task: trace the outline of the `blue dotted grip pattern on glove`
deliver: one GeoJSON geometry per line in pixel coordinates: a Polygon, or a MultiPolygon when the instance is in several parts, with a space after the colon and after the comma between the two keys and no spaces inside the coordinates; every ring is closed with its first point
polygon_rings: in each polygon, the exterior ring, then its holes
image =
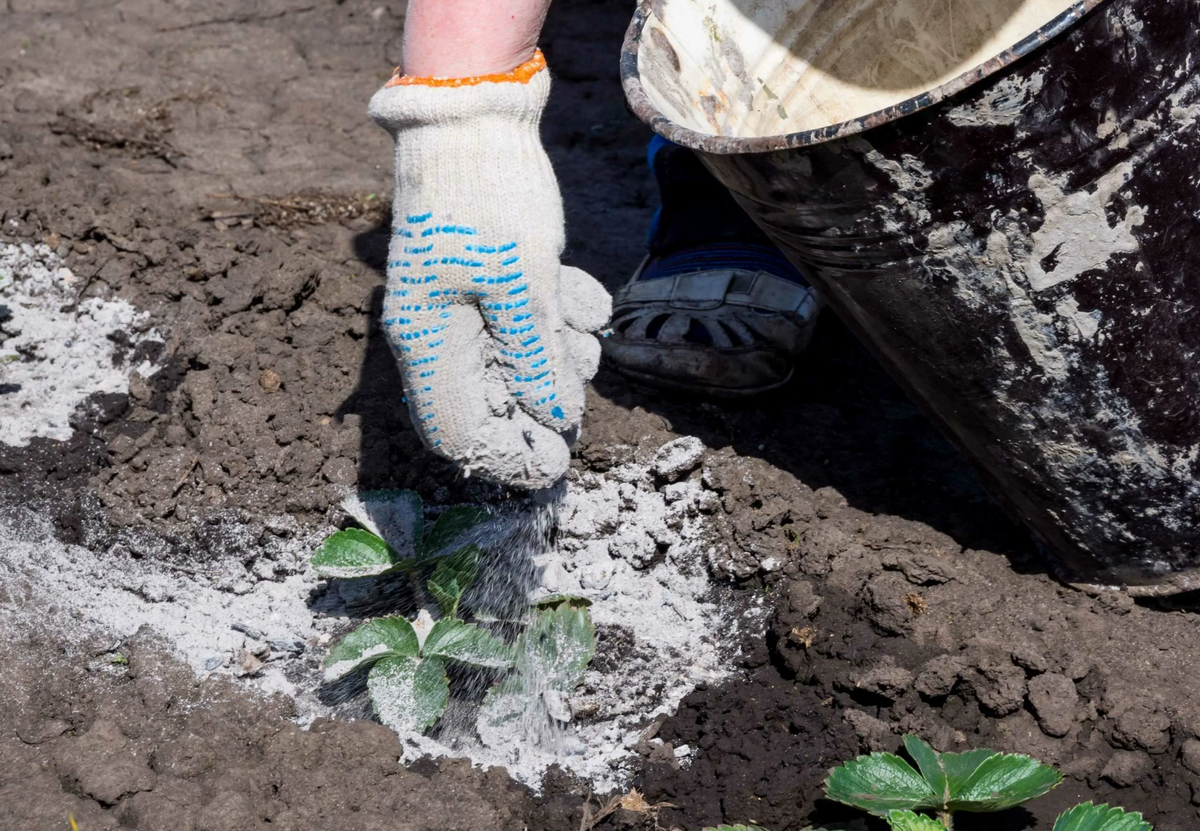
{"type": "MultiPolygon", "coordinates": [[[[388,261],[388,281],[405,287],[389,291],[383,323],[397,350],[406,355],[409,367],[427,367],[416,372],[419,379],[429,382],[437,375],[438,350],[445,342],[439,337],[446,325],[418,326],[411,314],[436,312],[439,320],[450,321],[455,303],[477,298],[490,331],[500,344],[505,377],[515,398],[530,397],[538,406],[556,401],[557,397],[534,315],[529,311],[528,285],[520,268],[519,244],[513,240],[496,246],[472,241],[464,244],[461,238],[478,238],[478,229],[457,225],[437,225],[431,212],[405,217],[405,226],[392,231],[407,243],[400,249],[407,258],[388,261]],[[439,288],[439,274],[429,271],[440,266],[457,266],[480,271],[470,279],[475,289],[439,288]],[[439,244],[452,254],[439,257],[439,244]]],[[[409,392],[415,397],[409,402],[434,447],[440,446],[435,399],[425,397],[434,391],[431,383],[424,384],[409,392]]],[[[565,417],[561,408],[556,406],[550,411],[558,418],[565,417]]]]}

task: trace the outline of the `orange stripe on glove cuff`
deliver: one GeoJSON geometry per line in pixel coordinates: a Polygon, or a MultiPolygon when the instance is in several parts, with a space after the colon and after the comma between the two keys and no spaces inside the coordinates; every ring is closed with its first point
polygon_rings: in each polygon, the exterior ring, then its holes
{"type": "Polygon", "coordinates": [[[526,84],[538,73],[546,68],[546,61],[540,49],[535,51],[534,57],[509,72],[456,78],[416,77],[404,75],[401,67],[397,67],[391,79],[387,82],[386,87],[406,86],[453,87],[475,86],[484,83],[519,83],[526,84]]]}

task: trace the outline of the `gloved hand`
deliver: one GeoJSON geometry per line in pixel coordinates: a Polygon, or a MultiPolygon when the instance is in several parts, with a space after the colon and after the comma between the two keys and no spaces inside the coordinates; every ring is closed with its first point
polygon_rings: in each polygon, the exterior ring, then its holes
{"type": "Polygon", "coordinates": [[[529,489],[550,486],[566,472],[569,460],[568,442],[576,437],[584,408],[584,383],[596,373],[601,352],[594,333],[608,322],[612,302],[604,288],[585,272],[559,264],[565,240],[562,203],[555,176],[540,140],[539,123],[549,93],[549,76],[540,52],[532,61],[505,75],[449,80],[395,77],[371,99],[370,115],[395,137],[395,197],[383,325],[400,365],[412,419],[426,445],[476,475],[529,489]]]}

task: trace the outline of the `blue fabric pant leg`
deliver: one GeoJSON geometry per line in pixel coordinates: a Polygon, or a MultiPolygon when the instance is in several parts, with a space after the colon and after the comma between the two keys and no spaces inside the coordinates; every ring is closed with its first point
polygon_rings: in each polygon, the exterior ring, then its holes
{"type": "Polygon", "coordinates": [[[741,208],[726,188],[707,170],[693,151],[655,134],[647,146],[647,161],[659,189],[661,206],[654,214],[647,236],[648,251],[653,260],[641,277],[647,279],[718,268],[760,269],[801,284],[808,283],[741,208]]]}

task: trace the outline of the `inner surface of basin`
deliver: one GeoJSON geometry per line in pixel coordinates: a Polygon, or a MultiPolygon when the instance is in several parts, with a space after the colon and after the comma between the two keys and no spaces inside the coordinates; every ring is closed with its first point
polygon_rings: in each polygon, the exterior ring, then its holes
{"type": "Polygon", "coordinates": [[[638,70],[645,93],[662,114],[679,125],[699,133],[744,138],[774,136],[820,129],[875,113],[933,90],[1005,52],[1077,4],[1074,0],[649,0],[646,21],[638,47],[638,70]]]}

